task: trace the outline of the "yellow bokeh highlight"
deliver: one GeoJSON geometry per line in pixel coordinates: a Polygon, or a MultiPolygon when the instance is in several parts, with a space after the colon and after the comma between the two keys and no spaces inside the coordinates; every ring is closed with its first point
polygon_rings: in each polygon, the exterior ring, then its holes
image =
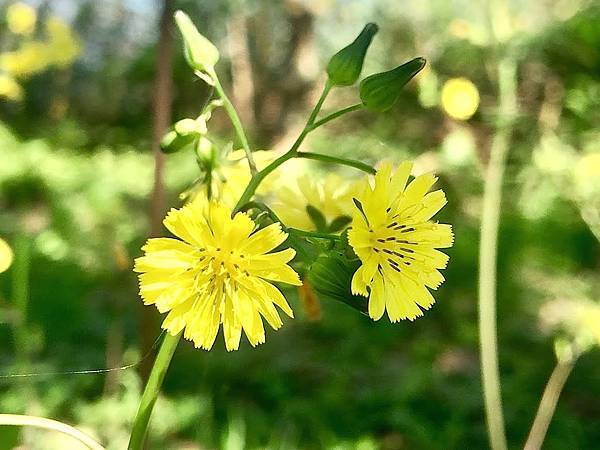
{"type": "Polygon", "coordinates": [[[441,103],[444,110],[450,117],[460,120],[467,120],[473,116],[478,109],[480,98],[478,89],[469,79],[462,78],[453,78],[446,81],[442,89],[441,103]]]}
{"type": "Polygon", "coordinates": [[[34,32],[37,19],[37,14],[34,8],[24,3],[18,2],[8,6],[6,13],[6,20],[8,28],[12,33],[27,36],[34,32]]]}
{"type": "Polygon", "coordinates": [[[16,80],[12,77],[8,75],[0,73],[0,98],[5,98],[12,101],[17,101],[21,100],[23,96],[23,92],[22,88],[16,80]]]}
{"type": "Polygon", "coordinates": [[[13,251],[10,247],[4,240],[0,238],[0,273],[5,272],[11,265],[13,261],[14,257],[13,251]]]}

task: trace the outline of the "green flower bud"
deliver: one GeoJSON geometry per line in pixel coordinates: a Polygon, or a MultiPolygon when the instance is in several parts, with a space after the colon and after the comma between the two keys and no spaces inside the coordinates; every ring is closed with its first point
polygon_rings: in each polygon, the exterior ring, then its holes
{"type": "Polygon", "coordinates": [[[369,23],[363,29],[357,38],[350,44],[334,55],[330,60],[327,66],[327,71],[331,84],[335,86],[349,86],[355,83],[360,75],[367,50],[373,37],[378,32],[378,26],[373,23],[369,23]]]}
{"type": "Polygon", "coordinates": [[[351,282],[353,275],[361,264],[358,260],[351,260],[336,250],[332,250],[325,254],[318,257],[312,265],[308,274],[308,279],[310,283],[319,296],[343,302],[364,314],[367,314],[368,308],[368,298],[351,294],[351,282]]]}
{"type": "Polygon", "coordinates": [[[425,66],[426,62],[425,58],[418,57],[390,71],[375,74],[368,77],[361,81],[360,86],[360,97],[364,105],[369,109],[381,112],[385,111],[391,108],[399,98],[402,88],[425,66]]]}
{"type": "Polygon", "coordinates": [[[161,150],[165,153],[175,153],[193,144],[198,137],[198,136],[194,134],[182,135],[178,134],[175,130],[171,130],[161,139],[160,146],[161,150]]]}
{"type": "Polygon", "coordinates": [[[189,65],[192,69],[204,72],[212,72],[220,56],[217,48],[206,38],[200,34],[188,15],[181,11],[177,11],[174,15],[175,21],[182,35],[184,42],[184,55],[189,65]]]}

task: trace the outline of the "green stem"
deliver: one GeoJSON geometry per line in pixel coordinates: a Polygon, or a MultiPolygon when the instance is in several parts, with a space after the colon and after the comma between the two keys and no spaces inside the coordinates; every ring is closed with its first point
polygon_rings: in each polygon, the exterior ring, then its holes
{"type": "Polygon", "coordinates": [[[30,269],[31,247],[31,237],[22,233],[15,240],[14,248],[15,258],[14,265],[12,271],[12,297],[13,305],[17,313],[13,328],[15,351],[19,368],[19,371],[26,372],[30,370],[32,349],[30,343],[28,325],[28,316],[30,293],[30,269]]]}
{"type": "Polygon", "coordinates": [[[328,79],[319,98],[308,119],[305,129],[312,127],[315,121],[317,116],[321,109],[325,100],[333,86],[331,84],[328,79]]]}
{"type": "Polygon", "coordinates": [[[331,114],[318,121],[313,124],[312,129],[317,128],[339,117],[348,113],[362,109],[365,106],[361,103],[360,103],[350,106],[331,114]]]}
{"type": "Polygon", "coordinates": [[[564,362],[559,361],[555,367],[548,381],[542,396],[536,415],[526,442],[524,446],[524,450],[537,450],[541,449],[543,443],[548,429],[555,411],[561,392],[574,366],[576,359],[574,359],[564,362]]]}
{"type": "Polygon", "coordinates": [[[175,336],[166,333],[153,366],[147,383],[144,389],[136,416],[133,425],[129,443],[128,450],[143,450],[152,410],[159,394],[161,386],[173,355],[182,334],[175,336]]]}
{"type": "Polygon", "coordinates": [[[492,450],[506,450],[507,446],[501,396],[497,341],[496,289],[497,285],[497,245],[504,171],[512,130],[513,119],[516,111],[516,62],[509,57],[498,61],[499,102],[497,130],[492,143],[489,161],[485,177],[479,256],[479,309],[481,368],[486,416],[489,437],[492,450]]]}
{"type": "Polygon", "coordinates": [[[67,435],[71,437],[92,450],[105,450],[104,447],[86,434],[67,424],[50,419],[39,417],[25,415],[5,414],[0,414],[0,425],[15,426],[29,426],[54,431],[67,435]]]}
{"type": "Polygon", "coordinates": [[[257,170],[246,135],[245,134],[241,121],[233,105],[227,96],[215,72],[211,72],[211,76],[215,83],[215,88],[220,98],[222,99],[224,108],[228,115],[239,139],[244,149],[248,162],[251,173],[253,176],[257,174],[257,170]]]}
{"type": "Polygon", "coordinates": [[[376,171],[374,168],[369,165],[359,161],[350,159],[333,156],[329,155],[310,152],[297,152],[296,157],[321,161],[323,162],[344,165],[355,168],[367,173],[375,175],[376,171]]]}
{"type": "Polygon", "coordinates": [[[296,157],[298,149],[306,137],[313,128],[311,128],[328,94],[332,87],[328,81],[325,85],[321,95],[318,101],[310,115],[308,121],[298,137],[289,150],[258,173],[254,174],[248,185],[242,194],[235,207],[233,213],[239,211],[242,206],[249,202],[258,187],[264,178],[285,162],[292,158],[296,157]]]}
{"type": "Polygon", "coordinates": [[[340,236],[328,233],[319,232],[313,231],[309,231],[292,228],[287,228],[287,231],[292,234],[299,236],[317,238],[333,240],[340,240],[341,238],[340,236]]]}

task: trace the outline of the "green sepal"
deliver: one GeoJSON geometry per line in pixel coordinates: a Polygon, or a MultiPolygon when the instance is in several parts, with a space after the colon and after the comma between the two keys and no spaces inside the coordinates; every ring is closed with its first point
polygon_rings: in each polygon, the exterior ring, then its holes
{"type": "Polygon", "coordinates": [[[344,215],[340,216],[339,216],[332,220],[330,224],[329,223],[328,231],[334,233],[340,231],[345,228],[345,227],[351,223],[352,219],[351,217],[344,215]]]}
{"type": "Polygon", "coordinates": [[[189,66],[195,70],[209,73],[213,71],[215,65],[218,61],[220,56],[217,48],[205,37],[199,32],[187,14],[182,11],[178,11],[174,13],[174,18],[183,38],[184,44],[184,54],[189,66]]]}
{"type": "Polygon", "coordinates": [[[309,204],[305,208],[311,220],[315,226],[316,231],[325,231],[327,226],[327,222],[325,217],[321,211],[313,206],[309,204]]]}
{"type": "Polygon", "coordinates": [[[365,297],[353,295],[351,291],[351,281],[354,274],[360,265],[359,259],[351,259],[338,249],[334,249],[318,257],[314,263],[312,264],[308,273],[308,280],[320,297],[327,298],[342,302],[368,316],[368,299],[365,297]]]}
{"type": "Polygon", "coordinates": [[[165,134],[160,143],[160,147],[163,153],[175,153],[194,144],[198,137],[198,136],[194,134],[184,135],[179,135],[175,130],[171,130],[165,134]]]}
{"type": "Polygon", "coordinates": [[[353,42],[338,52],[331,58],[327,66],[327,72],[330,82],[334,86],[349,86],[355,83],[358,79],[362,70],[363,64],[367,50],[374,36],[378,30],[378,26],[373,23],[368,23],[353,42]]]}
{"type": "Polygon", "coordinates": [[[418,73],[422,70],[426,63],[424,58],[418,57],[390,71],[374,74],[361,81],[360,86],[360,98],[365,107],[372,110],[383,112],[391,108],[396,102],[400,96],[402,88],[418,73]]]}

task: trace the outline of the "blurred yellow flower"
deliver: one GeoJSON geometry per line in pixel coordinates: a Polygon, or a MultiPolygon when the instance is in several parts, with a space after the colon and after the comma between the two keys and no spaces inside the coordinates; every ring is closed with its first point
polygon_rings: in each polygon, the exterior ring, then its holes
{"type": "Polygon", "coordinates": [[[444,279],[438,269],[445,268],[449,259],[447,255],[435,249],[451,247],[454,239],[451,225],[434,223],[430,220],[447,202],[442,190],[426,193],[438,179],[431,174],[425,174],[417,177],[406,186],[413,164],[405,161],[393,174],[391,164],[383,164],[375,176],[374,188],[366,179],[363,185],[362,192],[355,200],[356,207],[348,236],[349,242],[362,263],[354,275],[351,287],[352,293],[369,297],[369,317],[378,321],[387,309],[388,318],[393,322],[405,319],[413,320],[432,306],[435,301],[428,289],[437,289],[444,279]]]}
{"type": "Polygon", "coordinates": [[[50,17],[47,21],[45,26],[47,35],[49,40],[47,47],[49,54],[49,58],[53,64],[59,67],[65,67],[72,63],[79,55],[81,51],[81,43],[68,24],[56,17],[50,17]]]}
{"type": "Polygon", "coordinates": [[[23,95],[23,88],[19,85],[15,79],[8,75],[0,73],[0,98],[3,97],[13,101],[17,101],[22,99],[23,95]]]}
{"type": "MultiPolygon", "coordinates": [[[[211,198],[215,199],[229,207],[233,208],[241,196],[249,182],[251,177],[244,150],[236,150],[221,158],[217,157],[212,163],[213,167],[213,171],[211,183],[211,198]]],[[[252,153],[256,164],[259,171],[265,167],[277,157],[276,153],[272,151],[257,151],[252,153]]],[[[273,184],[279,175],[275,172],[266,177],[257,190],[257,195],[265,195],[273,190],[273,184]]],[[[181,200],[187,199],[191,200],[199,195],[204,196],[206,191],[206,185],[200,183],[180,195],[181,200]]],[[[200,144],[207,143],[206,149],[202,150],[208,153],[216,151],[210,142],[205,138],[200,144]]]]}
{"type": "Polygon", "coordinates": [[[275,190],[272,208],[281,220],[288,226],[295,228],[314,231],[316,227],[307,210],[307,206],[312,206],[321,212],[328,223],[341,216],[351,217],[353,209],[352,199],[356,185],[344,180],[338,175],[331,173],[323,178],[315,177],[308,174],[301,175],[294,183],[286,179],[286,184],[275,190]]]}
{"type": "Polygon", "coordinates": [[[566,333],[568,339],[576,345],[578,351],[582,352],[588,350],[594,346],[600,346],[600,303],[594,301],[587,298],[575,298],[571,299],[559,298],[545,303],[540,309],[540,317],[542,328],[547,332],[559,332],[566,333]]]}
{"type": "Polygon", "coordinates": [[[469,80],[465,78],[454,78],[445,82],[443,87],[441,100],[443,108],[450,117],[460,120],[466,120],[473,116],[478,109],[480,97],[477,87],[469,80]]]}
{"type": "Polygon", "coordinates": [[[8,29],[13,33],[23,35],[29,35],[34,32],[37,18],[37,14],[34,8],[24,3],[18,2],[10,5],[6,11],[6,20],[8,29]]]}
{"type": "Polygon", "coordinates": [[[576,164],[575,171],[575,177],[580,178],[584,180],[584,182],[595,181],[600,179],[600,151],[595,153],[589,153],[584,155],[580,158],[576,164]]]}
{"type": "Polygon", "coordinates": [[[180,209],[172,209],[164,220],[165,227],[180,239],[164,238],[149,239],[143,248],[145,255],[136,259],[134,271],[139,272],[140,294],[145,304],[155,304],[160,313],[169,312],[161,326],[174,336],[185,328],[184,337],[193,341],[195,346],[211,350],[222,323],[227,351],[238,350],[242,328],[252,346],[266,341],[261,314],[274,330],[283,325],[275,304],[292,318],[293,312],[282,294],[271,282],[279,282],[301,286],[299,276],[287,263],[295,257],[295,251],[289,248],[269,254],[288,238],[277,222],[255,232],[255,222],[246,213],[237,213],[231,218],[231,208],[201,196],[180,209]]]}
{"type": "Polygon", "coordinates": [[[14,257],[13,251],[10,247],[4,240],[0,238],[0,273],[5,272],[11,265],[13,261],[14,257]]]}
{"type": "Polygon", "coordinates": [[[1,69],[17,78],[22,77],[26,77],[44,70],[49,64],[47,47],[44,43],[37,41],[24,42],[17,50],[0,54],[0,69],[1,69]]]}
{"type": "Polygon", "coordinates": [[[67,24],[57,17],[49,17],[45,25],[47,40],[34,39],[23,41],[17,49],[0,54],[0,70],[16,78],[24,78],[40,72],[51,66],[66,67],[79,55],[81,48],[79,41],[67,24]]]}

